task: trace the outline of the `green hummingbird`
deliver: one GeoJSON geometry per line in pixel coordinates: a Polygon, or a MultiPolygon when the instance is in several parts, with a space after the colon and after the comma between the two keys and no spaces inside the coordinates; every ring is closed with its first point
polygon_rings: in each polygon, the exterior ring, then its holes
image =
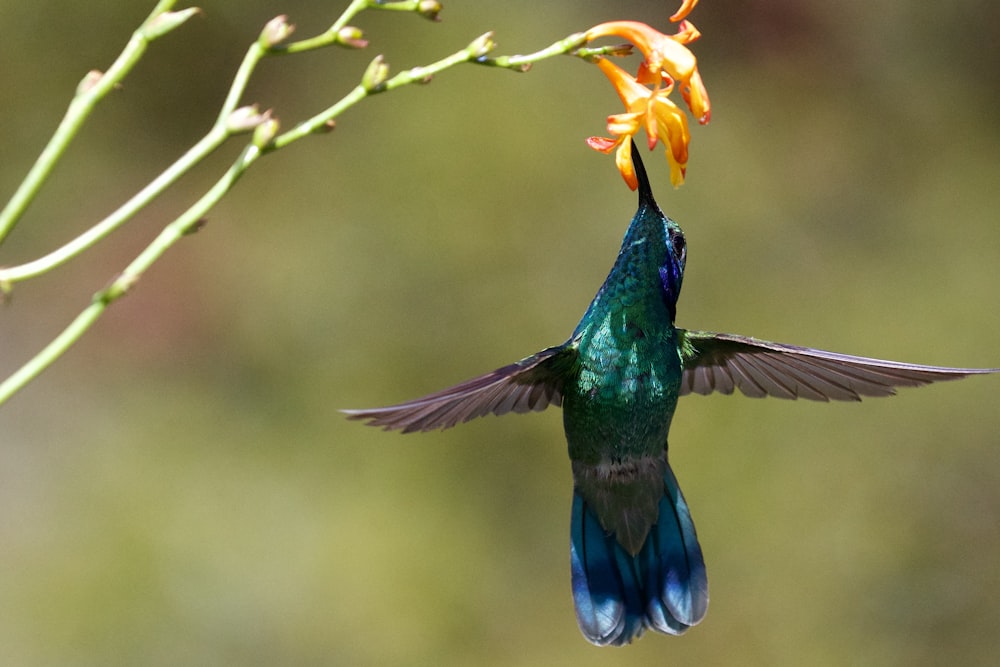
{"type": "Polygon", "coordinates": [[[586,639],[597,645],[627,645],[647,629],[678,635],[702,620],[709,604],[706,569],[691,515],[668,461],[668,431],[680,395],[741,392],[747,396],[826,401],[893,395],[895,387],[916,386],[1000,370],[938,367],[872,359],[759,340],[743,336],[677,328],[674,320],[686,262],[685,236],[677,223],[664,215],[656,204],[639,154],[633,142],[632,152],[639,183],[638,206],[612,270],[567,342],[447,389],[390,407],[343,411],[353,419],[367,420],[370,425],[410,432],[447,428],[483,415],[536,411],[561,404],[574,482],[571,524],[572,589],[578,624],[586,639]]]}

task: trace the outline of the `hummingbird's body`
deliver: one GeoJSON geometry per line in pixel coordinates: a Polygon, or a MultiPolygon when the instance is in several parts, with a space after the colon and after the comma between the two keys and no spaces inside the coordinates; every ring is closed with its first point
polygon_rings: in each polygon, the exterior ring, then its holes
{"type": "Polygon", "coordinates": [[[669,426],[679,397],[689,393],[732,393],[735,387],[748,396],[848,400],[893,394],[895,386],[912,386],[1000,370],[931,367],[850,356],[730,335],[679,329],[674,323],[687,253],[683,233],[656,205],[638,153],[633,144],[633,157],[639,182],[639,205],[612,270],[568,342],[429,396],[390,407],[346,412],[371,424],[411,431],[445,428],[490,413],[524,412],[561,404],[574,482],[571,528],[571,559],[573,594],[579,625],[586,638],[595,644],[628,644],[646,628],[677,635],[701,620],[707,610],[708,593],[704,562],[690,514],[667,460],[669,426]]]}
{"type": "Polygon", "coordinates": [[[683,367],[674,318],[686,254],[684,237],[679,227],[660,212],[651,196],[643,199],[627,233],[615,265],[566,346],[575,350],[576,364],[563,383],[562,400],[565,430],[574,478],[571,550],[574,598],[581,627],[589,639],[598,643],[626,643],[648,626],[670,633],[681,632],[701,619],[707,608],[707,583],[702,555],[687,508],[667,460],[668,432],[680,393],[683,367]]]}
{"type": "Polygon", "coordinates": [[[682,364],[672,317],[673,303],[658,290],[635,289],[637,285],[661,283],[659,267],[674,261],[664,256],[678,240],[683,254],[683,238],[678,227],[658,214],[654,206],[641,208],[626,237],[617,262],[568,343],[576,348],[576,368],[563,390],[564,423],[577,490],[597,513],[603,525],[618,536],[622,545],[634,555],[640,550],[650,526],[656,521],[658,503],[662,495],[663,465],[667,435],[680,391],[682,364]]]}

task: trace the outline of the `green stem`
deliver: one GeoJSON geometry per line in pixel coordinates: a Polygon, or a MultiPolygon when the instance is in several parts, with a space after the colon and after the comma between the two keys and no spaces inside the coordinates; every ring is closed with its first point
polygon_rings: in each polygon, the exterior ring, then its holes
{"type": "Polygon", "coordinates": [[[53,363],[82,337],[112,303],[126,294],[150,266],[181,238],[196,228],[200,220],[229,190],[252,163],[260,157],[261,151],[256,145],[249,145],[218,182],[193,205],[179,217],[164,228],[161,232],[122,272],[109,286],[95,294],[90,304],[59,335],[22,367],[0,384],[0,405],[53,363]]]}
{"type": "Polygon", "coordinates": [[[341,115],[344,111],[370,95],[391,90],[414,83],[425,83],[434,75],[460,63],[472,61],[476,56],[468,47],[441,60],[426,66],[411,68],[392,77],[371,90],[367,90],[364,86],[358,85],[337,103],[275,138],[273,144],[274,149],[282,148],[310,134],[320,132],[329,126],[329,122],[341,115]]]}
{"type": "MultiPolygon", "coordinates": [[[[54,251],[36,260],[17,266],[0,269],[0,287],[8,291],[12,284],[38,275],[63,263],[92,246],[107,236],[147,205],[185,173],[220,146],[231,134],[227,126],[231,115],[239,102],[259,61],[269,52],[257,42],[250,46],[239,67],[212,129],[194,146],[166,170],[114,212],[78,237],[54,251]]],[[[141,27],[135,34],[142,33],[141,27]]]]}
{"type": "Polygon", "coordinates": [[[0,269],[0,283],[9,289],[12,284],[39,275],[65,262],[89,248],[107,236],[147,205],[185,173],[221,145],[230,136],[224,126],[217,125],[195,145],[173,164],[114,212],[76,238],[57,249],[35,260],[21,265],[0,269]]]}
{"type": "Polygon", "coordinates": [[[467,47],[431,64],[412,68],[399,73],[369,91],[360,85],[335,104],[275,138],[272,145],[273,149],[282,148],[310,134],[320,132],[347,109],[369,95],[390,91],[403,86],[418,83],[428,83],[435,75],[456,65],[468,62],[510,69],[517,71],[525,71],[535,62],[552,57],[575,52],[584,41],[584,33],[577,33],[557,42],[546,48],[529,55],[504,56],[492,59],[486,58],[480,54],[481,42],[489,41],[490,33],[486,33],[467,47]]]}
{"type": "Polygon", "coordinates": [[[141,26],[135,31],[121,54],[104,74],[95,78],[89,75],[83,80],[57,129],[23,181],[8,203],[0,213],[0,245],[4,241],[22,216],[82,125],[98,102],[110,92],[127,74],[141,58],[152,38],[146,30],[156,18],[165,13],[175,4],[176,0],[160,0],[141,26]]]}
{"type": "MultiPolygon", "coordinates": [[[[278,50],[266,48],[256,41],[248,49],[230,87],[215,124],[208,134],[165,171],[113,213],[70,242],[40,258],[15,267],[0,268],[0,286],[5,293],[13,284],[41,274],[58,266],[91,247],[118,228],[170,186],[181,176],[221,145],[231,134],[225,129],[230,116],[240,102],[252,74],[260,60],[271,53],[283,53],[278,50]]],[[[12,227],[42,184],[99,97],[95,98],[84,112],[78,105],[80,96],[72,104],[64,120],[4,213],[10,212],[12,227]]],[[[123,62],[134,64],[143,52],[134,50],[147,44],[145,26],[172,6],[177,0],[169,0],[160,3],[151,15],[134,34],[132,39],[116,63],[98,82],[108,90],[128,72],[115,66],[123,62]]],[[[324,35],[333,36],[320,40],[305,40],[299,50],[326,46],[335,41],[337,33],[349,20],[366,6],[366,0],[355,0],[324,35]]],[[[345,102],[344,109],[358,100],[353,97],[345,102]]]]}
{"type": "Polygon", "coordinates": [[[534,62],[558,55],[564,55],[574,51],[586,43],[586,33],[575,33],[537,52],[527,55],[504,56],[493,58],[480,57],[474,60],[478,64],[500,67],[522,71],[527,71],[534,62]]]}
{"type": "Polygon", "coordinates": [[[292,54],[325,47],[338,42],[340,30],[347,26],[349,21],[354,18],[357,14],[370,7],[377,8],[384,8],[377,5],[371,5],[368,0],[353,0],[350,4],[336,21],[324,32],[314,37],[286,44],[272,47],[269,52],[279,55],[292,54]]]}
{"type": "MultiPolygon", "coordinates": [[[[335,104],[269,141],[257,135],[214,186],[184,213],[166,226],[154,240],[128,265],[108,287],[95,294],[90,304],[50,343],[0,385],[0,405],[57,360],[83,335],[113,302],[122,297],[161,256],[181,238],[195,229],[208,211],[230,190],[245,171],[265,153],[284,147],[304,137],[329,127],[332,120],[367,96],[414,83],[425,83],[436,74],[461,63],[469,62],[524,71],[534,62],[557,55],[580,52],[584,36],[578,33],[530,55],[486,58],[485,54],[492,48],[492,35],[488,32],[463,49],[429,65],[409,69],[387,79],[357,86],[335,104]]],[[[92,245],[116,228],[217,147],[235,131],[229,124],[256,64],[267,55],[316,48],[335,42],[337,33],[355,13],[369,7],[392,9],[407,3],[372,4],[372,0],[354,0],[334,26],[322,35],[326,41],[306,40],[279,49],[256,42],[249,49],[237,73],[215,124],[210,132],[175,163],[113,214],[70,243],[38,260],[0,272],[0,288],[54,267],[92,245]]],[[[261,121],[277,125],[262,115],[261,121]]],[[[156,8],[172,4],[164,0],[156,8]]],[[[72,118],[81,121],[78,110],[72,118]]],[[[100,81],[110,78],[111,70],[100,81]]]]}
{"type": "Polygon", "coordinates": [[[70,325],[53,340],[40,352],[0,384],[0,405],[4,402],[49,366],[86,332],[102,313],[104,308],[93,303],[77,316],[70,325]]]}

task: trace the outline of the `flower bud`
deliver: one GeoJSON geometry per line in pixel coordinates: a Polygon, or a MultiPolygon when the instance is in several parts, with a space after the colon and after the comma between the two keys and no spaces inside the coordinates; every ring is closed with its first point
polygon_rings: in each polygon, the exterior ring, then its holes
{"type": "Polygon", "coordinates": [[[226,127],[229,132],[235,134],[249,131],[255,128],[271,117],[271,111],[260,112],[257,104],[253,104],[236,109],[227,117],[226,127]]]}
{"type": "Polygon", "coordinates": [[[361,83],[362,87],[368,92],[374,92],[388,79],[389,67],[382,54],[376,56],[367,68],[362,78],[361,83]]]}
{"type": "Polygon", "coordinates": [[[271,48],[286,40],[294,31],[295,26],[288,22],[288,15],[279,15],[267,22],[258,39],[258,43],[265,48],[271,48]]]}
{"type": "Polygon", "coordinates": [[[83,94],[94,88],[104,75],[100,70],[95,69],[88,72],[79,83],[77,87],[76,92],[78,95],[83,94]]]}
{"type": "Polygon", "coordinates": [[[359,28],[352,26],[346,26],[337,31],[337,43],[341,45],[353,48],[364,48],[368,45],[368,41],[363,38],[363,33],[359,28]]]}
{"type": "Polygon", "coordinates": [[[267,147],[278,133],[280,126],[278,119],[270,117],[271,111],[269,110],[263,115],[267,117],[254,128],[252,142],[257,147],[263,149],[267,147]]]}
{"type": "Polygon", "coordinates": [[[482,35],[469,44],[467,48],[473,58],[482,58],[491,52],[496,46],[494,39],[494,32],[490,31],[482,35]]]}
{"type": "Polygon", "coordinates": [[[192,7],[183,10],[164,12],[158,15],[144,25],[142,33],[145,38],[151,41],[166,34],[179,27],[191,17],[202,12],[201,8],[192,7]]]}
{"type": "Polygon", "coordinates": [[[417,11],[420,15],[428,19],[436,22],[440,21],[439,14],[443,8],[441,4],[435,0],[421,0],[418,4],[417,11]]]}

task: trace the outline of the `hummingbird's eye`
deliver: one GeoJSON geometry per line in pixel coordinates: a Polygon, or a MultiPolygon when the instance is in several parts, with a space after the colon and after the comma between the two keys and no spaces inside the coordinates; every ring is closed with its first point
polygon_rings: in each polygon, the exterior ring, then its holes
{"type": "Polygon", "coordinates": [[[682,235],[678,234],[672,238],[672,248],[675,259],[680,263],[684,263],[686,256],[686,243],[685,239],[682,235]]]}

